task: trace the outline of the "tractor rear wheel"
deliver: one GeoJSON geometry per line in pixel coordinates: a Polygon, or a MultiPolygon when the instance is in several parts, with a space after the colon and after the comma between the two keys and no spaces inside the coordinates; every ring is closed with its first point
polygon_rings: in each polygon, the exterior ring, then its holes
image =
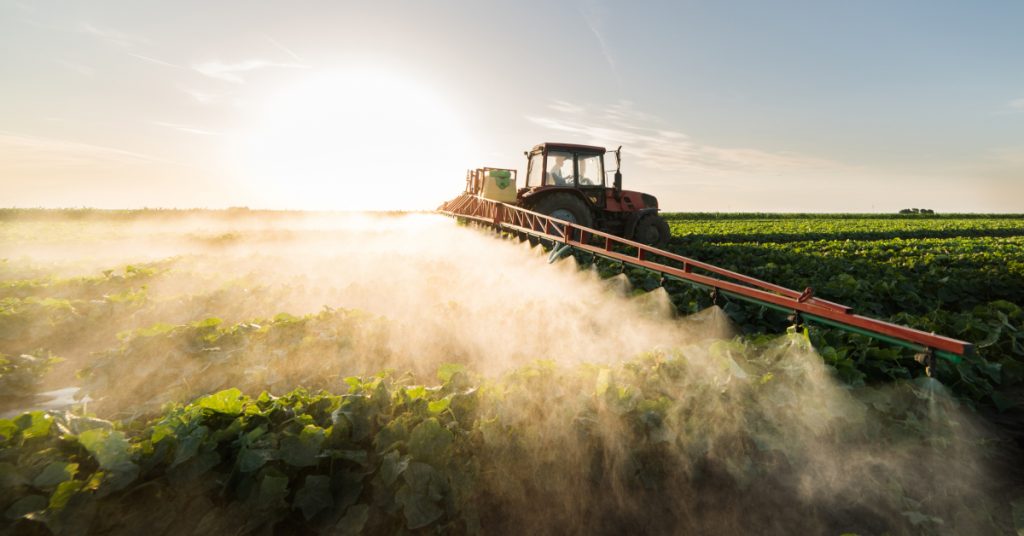
{"type": "Polygon", "coordinates": [[[644,216],[638,221],[635,228],[633,240],[643,244],[652,246],[660,249],[665,247],[671,237],[671,232],[668,224],[660,215],[652,213],[644,216]]]}
{"type": "Polygon", "coordinates": [[[576,196],[571,194],[558,192],[547,195],[534,205],[533,210],[540,213],[578,225],[591,228],[593,220],[591,212],[588,206],[576,196]]]}

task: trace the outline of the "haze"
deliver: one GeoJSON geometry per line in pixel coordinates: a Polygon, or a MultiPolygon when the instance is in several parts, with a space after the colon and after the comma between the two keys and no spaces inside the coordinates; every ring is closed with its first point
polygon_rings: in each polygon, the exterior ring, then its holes
{"type": "Polygon", "coordinates": [[[451,2],[173,2],[0,2],[0,205],[26,207],[231,207],[348,210],[431,209],[461,190],[465,168],[487,165],[526,169],[522,151],[543,140],[623,146],[625,187],[658,195],[664,209],[678,211],[791,211],[892,212],[907,207],[927,207],[942,212],[1024,212],[1024,42],[1020,30],[1024,6],[1016,2],[735,2],[636,3],[591,1],[491,3],[451,2]]]}

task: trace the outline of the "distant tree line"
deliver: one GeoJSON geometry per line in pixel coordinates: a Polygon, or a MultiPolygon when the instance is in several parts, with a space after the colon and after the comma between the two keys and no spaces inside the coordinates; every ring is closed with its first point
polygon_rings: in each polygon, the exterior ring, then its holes
{"type": "Polygon", "coordinates": [[[907,208],[899,210],[899,214],[935,214],[934,210],[930,209],[918,208],[907,208]]]}

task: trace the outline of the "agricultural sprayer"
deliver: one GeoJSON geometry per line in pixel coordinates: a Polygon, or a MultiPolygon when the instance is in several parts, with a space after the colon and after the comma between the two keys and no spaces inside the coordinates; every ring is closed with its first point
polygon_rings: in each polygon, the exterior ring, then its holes
{"type": "Polygon", "coordinates": [[[467,171],[465,191],[456,198],[441,205],[439,211],[455,218],[474,222],[520,239],[538,242],[550,247],[552,260],[572,252],[582,252],[629,267],[642,269],[657,275],[662,281],[675,280],[707,290],[716,302],[726,297],[785,312],[797,323],[808,323],[855,333],[914,350],[930,375],[934,374],[936,357],[955,363],[975,352],[970,343],[856,314],[852,308],[816,297],[811,286],[800,292],[664,250],[670,236],[669,226],[660,215],[657,199],[651,195],[622,189],[621,147],[615,151],[616,167],[612,186],[607,186],[604,162],[605,148],[559,143],[543,143],[528,151],[527,177],[523,188],[517,188],[517,170],[486,167],[467,171]]]}

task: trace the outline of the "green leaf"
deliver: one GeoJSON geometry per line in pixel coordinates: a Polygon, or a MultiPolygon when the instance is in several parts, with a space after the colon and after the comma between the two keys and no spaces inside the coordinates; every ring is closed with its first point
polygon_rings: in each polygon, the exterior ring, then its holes
{"type": "Polygon", "coordinates": [[[117,431],[109,431],[101,429],[92,429],[81,433],[78,437],[79,443],[88,450],[104,469],[111,469],[131,463],[131,457],[129,451],[129,444],[123,432],[117,431]]]}
{"type": "Polygon", "coordinates": [[[175,453],[175,458],[171,465],[172,468],[177,466],[189,460],[197,454],[202,443],[209,433],[209,429],[205,426],[198,426],[190,431],[184,437],[178,436],[178,444],[175,453]]]}
{"type": "Polygon", "coordinates": [[[60,483],[56,489],[49,499],[49,509],[54,510],[59,510],[64,508],[73,496],[81,490],[85,483],[78,480],[70,480],[60,483]]]}
{"type": "Polygon", "coordinates": [[[334,449],[325,452],[335,459],[340,459],[347,460],[360,465],[365,465],[368,460],[368,452],[363,450],[346,450],[334,449]]]}
{"type": "Polygon", "coordinates": [[[48,436],[51,428],[53,419],[49,415],[42,411],[34,411],[22,415],[13,420],[15,424],[21,433],[21,437],[25,440],[48,436]]]}
{"type": "Polygon", "coordinates": [[[406,470],[402,475],[405,482],[415,491],[423,495],[433,501],[439,501],[443,496],[445,479],[435,468],[428,464],[419,462],[411,462],[406,470]]]}
{"type": "Polygon", "coordinates": [[[272,322],[279,323],[290,323],[299,322],[303,319],[287,313],[280,313],[275,315],[272,322]]]}
{"type": "Polygon", "coordinates": [[[7,419],[0,419],[0,442],[6,441],[12,439],[19,429],[14,421],[7,419]]]}
{"type": "Polygon", "coordinates": [[[230,388],[198,399],[195,403],[199,407],[223,414],[236,415],[242,413],[246,398],[238,388],[230,388]]]}
{"type": "Polygon", "coordinates": [[[298,467],[309,467],[317,464],[320,452],[326,437],[323,429],[313,425],[306,425],[298,436],[286,436],[281,440],[280,449],[281,459],[287,464],[298,467]]]}
{"type": "Polygon", "coordinates": [[[1007,396],[1001,392],[994,392],[991,396],[994,405],[995,405],[999,412],[1004,412],[1015,407],[1019,404],[1017,400],[1007,396]]]}
{"type": "Polygon", "coordinates": [[[389,486],[396,481],[401,474],[405,471],[409,464],[410,460],[408,456],[400,457],[398,452],[394,450],[382,457],[378,475],[386,487],[389,486]]]}
{"type": "Polygon", "coordinates": [[[453,442],[453,436],[451,432],[440,425],[436,418],[428,418],[415,427],[410,434],[408,446],[409,454],[417,460],[429,462],[436,462],[444,460],[448,446],[453,442]]]}
{"type": "Polygon", "coordinates": [[[335,472],[332,476],[332,488],[336,493],[336,498],[335,507],[342,511],[358,502],[363,490],[363,485],[362,481],[365,475],[362,471],[350,471],[343,470],[335,472]]]}
{"type": "Polygon", "coordinates": [[[134,482],[139,477],[139,467],[135,464],[131,462],[125,462],[110,468],[106,475],[104,483],[110,491],[115,491],[123,489],[134,482]]]}
{"type": "Polygon", "coordinates": [[[142,328],[135,331],[133,335],[140,337],[152,337],[162,335],[171,332],[177,327],[172,324],[160,322],[146,328],[142,328]]]}
{"type": "Polygon", "coordinates": [[[338,536],[356,536],[362,533],[362,531],[369,517],[369,506],[364,504],[357,504],[349,507],[345,514],[334,527],[334,533],[338,536]]]}
{"type": "Polygon", "coordinates": [[[174,434],[174,430],[169,426],[162,424],[152,426],[151,432],[150,441],[155,444],[167,437],[172,437],[174,434]]]}
{"type": "Polygon", "coordinates": [[[443,477],[430,465],[413,461],[403,475],[405,483],[396,493],[395,498],[396,502],[402,506],[408,529],[413,530],[424,527],[443,516],[444,510],[439,507],[438,503],[443,497],[445,483],[443,477]]]}
{"type": "Polygon", "coordinates": [[[191,479],[198,479],[222,462],[220,455],[217,450],[209,450],[203,449],[198,453],[187,461],[177,466],[173,472],[173,477],[178,481],[187,481],[191,479]]]}
{"type": "Polygon", "coordinates": [[[10,520],[15,520],[23,517],[31,513],[38,512],[46,509],[48,502],[47,498],[41,495],[27,495],[14,502],[5,512],[5,517],[10,520]]]}
{"type": "Polygon", "coordinates": [[[29,481],[25,477],[21,475],[16,466],[10,463],[4,462],[0,462],[0,490],[11,489],[16,489],[24,485],[27,485],[29,481]]]}
{"type": "Polygon", "coordinates": [[[276,451],[271,449],[259,449],[244,447],[240,449],[237,461],[239,471],[247,473],[254,472],[261,468],[269,461],[277,459],[276,451]]]}
{"type": "Polygon", "coordinates": [[[301,509],[306,520],[310,520],[318,513],[324,509],[333,506],[333,499],[330,488],[330,477],[323,475],[310,475],[306,477],[304,487],[297,492],[293,502],[294,506],[301,509]]]}
{"type": "Polygon", "coordinates": [[[194,322],[191,325],[192,327],[201,329],[204,328],[214,328],[222,324],[223,320],[219,318],[215,317],[210,317],[203,320],[194,322]]]}
{"type": "Polygon", "coordinates": [[[288,488],[289,480],[287,476],[279,476],[271,474],[266,474],[261,481],[259,491],[258,500],[258,505],[262,508],[277,508],[285,505],[284,500],[288,493],[288,488]]]}
{"type": "Polygon", "coordinates": [[[437,504],[421,496],[417,495],[406,486],[402,486],[396,494],[396,502],[402,506],[407,528],[413,530],[424,527],[428,525],[442,516],[444,512],[437,504]]]}
{"type": "Polygon", "coordinates": [[[375,411],[371,406],[366,396],[360,395],[347,395],[341,407],[332,414],[333,428],[338,428],[339,432],[347,432],[347,439],[357,442],[361,441],[369,437],[373,430],[371,419],[375,411]],[[339,427],[344,421],[345,425],[339,427]]]}
{"type": "Polygon", "coordinates": [[[78,464],[74,463],[52,462],[45,467],[33,481],[33,486],[37,488],[49,488],[54,487],[63,482],[72,479],[78,471],[78,464]]]}
{"type": "Polygon", "coordinates": [[[439,380],[446,383],[450,381],[456,374],[465,373],[465,366],[460,364],[451,363],[441,364],[438,369],[437,376],[439,380]]]}
{"type": "Polygon", "coordinates": [[[429,402],[428,407],[429,411],[434,414],[438,414],[443,412],[448,409],[451,403],[451,397],[446,397],[439,400],[429,402]]]}
{"type": "Polygon", "coordinates": [[[599,372],[596,382],[595,393],[598,397],[605,395],[611,383],[611,371],[607,368],[602,368],[599,372]]]}
{"type": "Polygon", "coordinates": [[[373,441],[378,453],[382,453],[388,451],[397,443],[407,441],[409,432],[407,428],[406,423],[411,419],[406,415],[401,415],[390,422],[378,431],[373,441]]]}

